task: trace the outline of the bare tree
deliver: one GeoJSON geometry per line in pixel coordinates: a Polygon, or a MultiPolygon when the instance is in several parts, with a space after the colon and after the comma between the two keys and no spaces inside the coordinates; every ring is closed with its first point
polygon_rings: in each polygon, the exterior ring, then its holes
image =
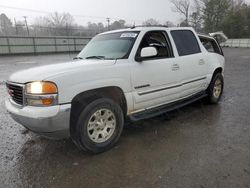
{"type": "Polygon", "coordinates": [[[231,0],[229,1],[232,11],[239,11],[237,10],[241,9],[242,5],[246,2],[243,0],[231,0]]]}
{"type": "Polygon", "coordinates": [[[178,12],[179,13],[185,17],[185,21],[184,21],[186,26],[190,25],[189,24],[190,7],[190,1],[188,0],[171,0],[171,3],[174,5],[173,10],[174,12],[178,12]]]}
{"type": "Polygon", "coordinates": [[[74,24],[74,20],[73,16],[68,13],[64,13],[60,14],[58,12],[54,12],[54,13],[49,14],[48,18],[47,16],[46,18],[48,25],[56,27],[60,27],[71,26],[74,24]]]}
{"type": "Polygon", "coordinates": [[[191,26],[197,31],[201,31],[202,27],[202,13],[201,2],[198,0],[194,0],[194,5],[192,7],[192,12],[190,16],[190,21],[189,21],[191,26]]]}
{"type": "Polygon", "coordinates": [[[37,27],[35,28],[39,28],[39,27],[44,29],[44,32],[46,29],[46,32],[51,34],[54,35],[72,35],[73,31],[73,28],[75,25],[73,16],[68,13],[63,13],[61,14],[57,12],[56,12],[49,14],[50,15],[44,17],[40,17],[36,19],[34,25],[37,27]]]}

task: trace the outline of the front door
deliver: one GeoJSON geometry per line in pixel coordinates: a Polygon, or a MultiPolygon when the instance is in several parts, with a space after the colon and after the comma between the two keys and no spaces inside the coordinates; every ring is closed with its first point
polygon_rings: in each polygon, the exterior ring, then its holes
{"type": "Polygon", "coordinates": [[[140,56],[141,48],[152,46],[156,48],[158,53],[157,56],[146,59],[141,62],[137,62],[135,60],[131,66],[131,77],[133,90],[134,106],[135,111],[153,107],[172,102],[178,99],[180,90],[180,68],[175,59],[168,39],[167,33],[164,31],[151,31],[146,33],[142,40],[137,52],[137,56],[140,56]]]}

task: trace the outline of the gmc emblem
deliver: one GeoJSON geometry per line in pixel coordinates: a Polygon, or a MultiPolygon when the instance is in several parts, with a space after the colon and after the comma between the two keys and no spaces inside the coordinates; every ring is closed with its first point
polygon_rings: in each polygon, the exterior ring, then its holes
{"type": "Polygon", "coordinates": [[[11,97],[15,96],[14,95],[14,90],[8,89],[8,92],[11,97]]]}

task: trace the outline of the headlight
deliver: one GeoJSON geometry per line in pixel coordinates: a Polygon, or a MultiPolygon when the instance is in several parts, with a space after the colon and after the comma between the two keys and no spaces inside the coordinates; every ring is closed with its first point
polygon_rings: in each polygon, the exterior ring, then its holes
{"type": "Polygon", "coordinates": [[[31,82],[26,85],[26,93],[29,94],[57,94],[58,90],[57,92],[57,87],[54,83],[50,82],[31,82]]]}
{"type": "Polygon", "coordinates": [[[56,84],[55,84],[51,82],[32,82],[27,84],[26,85],[26,89],[25,96],[27,105],[34,106],[51,106],[57,104],[58,94],[58,90],[56,84]]]}

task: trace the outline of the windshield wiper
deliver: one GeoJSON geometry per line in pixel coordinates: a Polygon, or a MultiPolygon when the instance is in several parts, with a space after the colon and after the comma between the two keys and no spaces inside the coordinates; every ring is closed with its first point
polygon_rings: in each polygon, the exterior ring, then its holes
{"type": "Polygon", "coordinates": [[[86,57],[85,59],[105,59],[105,56],[88,56],[90,57],[86,57]]]}
{"type": "Polygon", "coordinates": [[[82,59],[84,58],[80,57],[76,56],[78,57],[74,57],[73,60],[82,59]]]}

